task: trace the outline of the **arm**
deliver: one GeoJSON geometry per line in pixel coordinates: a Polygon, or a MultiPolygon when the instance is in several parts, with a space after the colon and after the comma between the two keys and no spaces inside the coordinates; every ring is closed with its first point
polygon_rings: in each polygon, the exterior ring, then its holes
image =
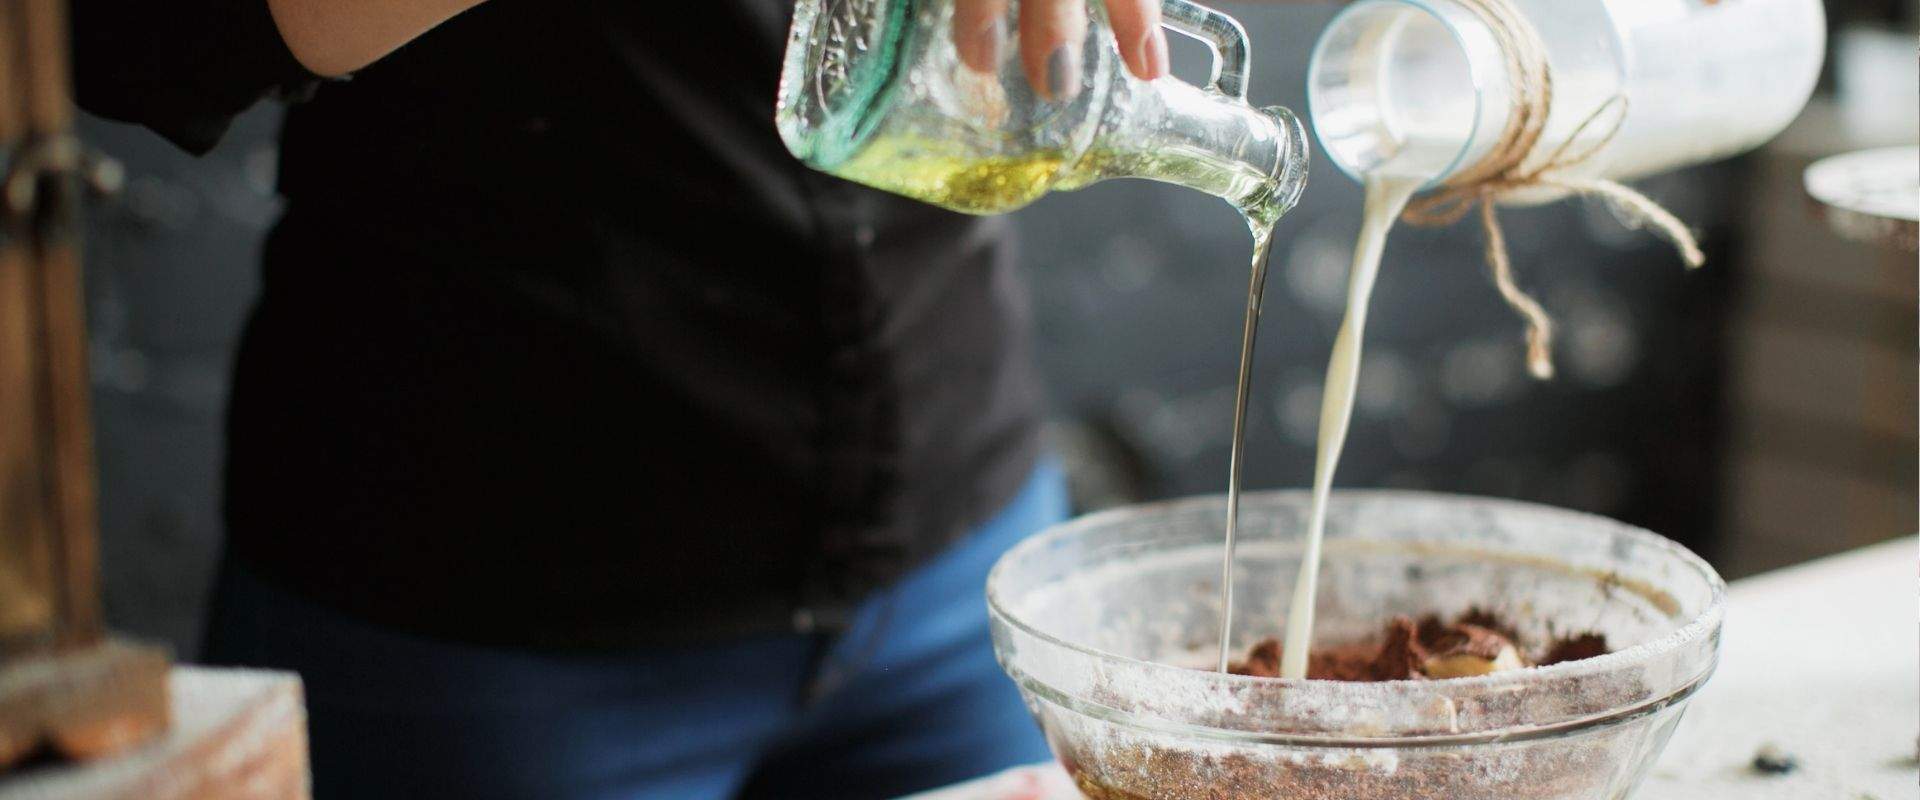
{"type": "Polygon", "coordinates": [[[144,125],[191,153],[205,153],[216,144],[232,120],[269,94],[302,95],[322,76],[339,76],[367,65],[482,0],[71,0],[75,94],[81,108],[108,118],[144,125]]]}
{"type": "Polygon", "coordinates": [[[307,69],[320,76],[337,77],[362,68],[483,0],[254,0],[267,3],[279,31],[292,55],[307,69]]]}

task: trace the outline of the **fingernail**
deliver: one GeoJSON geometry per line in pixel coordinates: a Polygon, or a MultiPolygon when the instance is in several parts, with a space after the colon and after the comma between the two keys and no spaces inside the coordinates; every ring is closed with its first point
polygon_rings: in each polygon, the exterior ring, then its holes
{"type": "Polygon", "coordinates": [[[1056,102],[1064,102],[1072,99],[1078,94],[1080,87],[1081,59],[1079,48],[1069,43],[1064,43],[1055,48],[1047,59],[1047,80],[1050,99],[1056,102]]]}
{"type": "Polygon", "coordinates": [[[1170,70],[1169,58],[1166,39],[1163,31],[1156,30],[1148,37],[1147,48],[1147,62],[1150,74],[1156,79],[1169,74],[1170,70]]]}
{"type": "Polygon", "coordinates": [[[1001,49],[1005,39],[1005,20],[1000,17],[994,17],[971,34],[963,45],[966,49],[962,60],[977,71],[989,73],[996,71],[999,64],[1001,49]]]}

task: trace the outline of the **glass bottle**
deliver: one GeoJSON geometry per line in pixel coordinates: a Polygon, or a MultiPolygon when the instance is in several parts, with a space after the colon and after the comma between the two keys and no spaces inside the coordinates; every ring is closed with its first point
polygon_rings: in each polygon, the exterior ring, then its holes
{"type": "Polygon", "coordinates": [[[977,73],[963,64],[950,36],[953,0],[799,0],[789,36],[776,111],[777,126],[789,150],[809,166],[850,180],[962,212],[994,214],[1022,207],[1048,191],[1076,189],[1107,178],[1140,177],[1182,185],[1224,198],[1251,216],[1269,222],[1294,204],[1305,182],[1308,150],[1299,120],[1283,107],[1256,109],[1245,101],[1248,43],[1242,26],[1228,16],[1184,0],[1163,0],[1164,26],[1208,43],[1214,54],[1213,79],[1203,88],[1169,78],[1143,82],[1125,70],[1100,3],[1091,3],[1078,93],[1064,103],[1043,99],[1030,87],[1019,65],[1017,4],[1011,4],[1005,22],[1008,41],[994,74],[977,73]]]}
{"type": "MultiPolygon", "coordinates": [[[[1623,180],[1736,154],[1761,144],[1781,131],[1802,109],[1821,70],[1825,33],[1821,0],[1512,0],[1542,40],[1551,71],[1552,100],[1546,128],[1533,152],[1549,153],[1574,136],[1567,152],[1594,151],[1567,168],[1570,177],[1623,180]]],[[[1408,174],[1433,176],[1436,182],[1479,160],[1498,142],[1512,107],[1514,93],[1501,40],[1462,0],[1359,0],[1347,6],[1324,30],[1312,55],[1308,81],[1310,116],[1322,145],[1338,168],[1355,178],[1392,160],[1408,174]]],[[[1551,197],[1556,191],[1536,191],[1519,199],[1551,197]]]]}

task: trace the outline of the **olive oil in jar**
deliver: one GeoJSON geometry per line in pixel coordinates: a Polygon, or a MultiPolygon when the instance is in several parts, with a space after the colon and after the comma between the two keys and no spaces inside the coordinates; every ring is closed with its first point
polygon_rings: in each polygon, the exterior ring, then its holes
{"type": "Polygon", "coordinates": [[[1126,153],[1105,149],[1088,150],[1076,161],[1062,150],[1036,149],[1005,155],[976,156],[941,142],[908,137],[880,137],[832,170],[840,177],[961,212],[976,214],[1004,213],[1025,206],[1049,191],[1073,190],[1110,177],[1137,176],[1206,189],[1216,195],[1238,199],[1235,205],[1257,229],[1269,228],[1294,197],[1276,179],[1256,169],[1176,149],[1150,153],[1126,153]]]}
{"type": "Polygon", "coordinates": [[[1057,150],[1035,150],[1000,156],[978,156],[954,152],[937,142],[898,137],[877,139],[833,171],[841,177],[957,211],[975,214],[998,213],[1025,206],[1058,184],[1057,175],[1066,164],[1067,154],[1057,150]]]}

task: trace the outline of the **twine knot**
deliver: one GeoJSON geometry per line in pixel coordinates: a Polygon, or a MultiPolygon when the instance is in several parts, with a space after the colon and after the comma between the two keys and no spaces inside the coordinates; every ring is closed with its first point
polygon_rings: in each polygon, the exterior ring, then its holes
{"type": "Polygon", "coordinates": [[[1552,107],[1553,83],[1545,46],[1537,31],[1511,0],[1458,0],[1486,25],[1502,48],[1512,100],[1505,128],[1485,156],[1447,179],[1438,190],[1409,203],[1401,219],[1419,226],[1451,225],[1477,209],[1486,240],[1485,255],[1495,283],[1504,300],[1527,321],[1527,365],[1534,378],[1547,379],[1554,375],[1551,353],[1552,319],[1541,305],[1517,285],[1494,205],[1504,196],[1527,189],[1551,187],[1586,196],[1597,196],[1613,205],[1619,218],[1632,227],[1650,227],[1672,241],[1688,268],[1701,266],[1706,261],[1693,234],[1682,221],[1650,198],[1616,181],[1571,176],[1572,170],[1590,160],[1615,138],[1626,117],[1628,99],[1617,93],[1597,106],[1557,145],[1543,155],[1536,155],[1552,107]]]}

